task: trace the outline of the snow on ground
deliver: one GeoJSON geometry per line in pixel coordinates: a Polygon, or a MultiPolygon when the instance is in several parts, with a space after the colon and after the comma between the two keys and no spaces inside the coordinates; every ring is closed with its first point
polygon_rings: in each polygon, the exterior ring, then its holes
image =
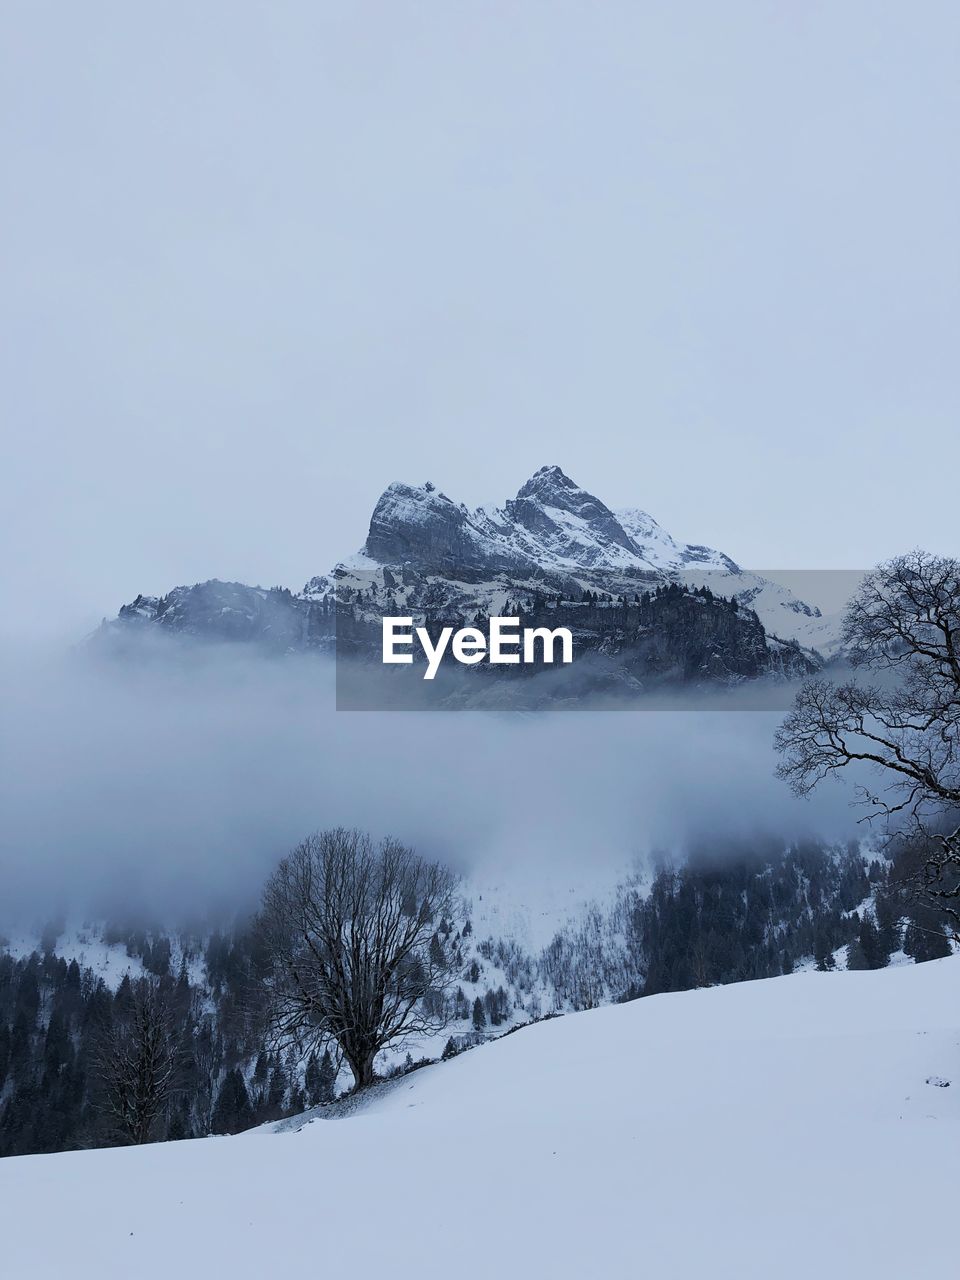
{"type": "MultiPolygon", "coordinates": [[[[133,980],[144,977],[147,971],[140,957],[128,954],[125,943],[107,942],[104,937],[105,924],[101,921],[88,922],[70,921],[57,935],[54,948],[55,956],[69,963],[75,959],[81,969],[89,969],[114,992],[127,974],[133,980]]],[[[202,987],[206,980],[204,957],[198,953],[185,954],[176,934],[164,934],[171,946],[170,972],[176,977],[184,960],[190,981],[202,987]]],[[[27,958],[33,953],[42,951],[42,928],[3,934],[0,952],[6,951],[17,959],[27,958]]]]}
{"type": "MultiPolygon", "coordinates": [[[[535,956],[566,926],[581,919],[590,904],[610,907],[623,883],[639,882],[644,867],[641,858],[622,859],[601,855],[587,863],[553,859],[548,876],[544,874],[542,859],[535,856],[518,857],[513,849],[509,856],[487,855],[483,871],[470,873],[464,884],[463,892],[476,939],[491,937],[515,942],[535,956]]],[[[518,844],[523,847],[525,831],[518,832],[518,844]]]]}
{"type": "Polygon", "coordinates": [[[346,1119],[315,1119],[300,1129],[126,1149],[0,1160],[4,1274],[17,1277],[258,1277],[348,1274],[357,1277],[640,1277],[805,1280],[868,1276],[875,1280],[954,1275],[955,1152],[960,1128],[960,956],[913,967],[789,977],[658,997],[547,1021],[400,1079],[346,1119]]]}
{"type": "MultiPolygon", "coordinates": [[[[103,941],[101,924],[70,924],[56,938],[55,955],[69,963],[75,959],[81,969],[89,969],[111,989],[115,991],[127,974],[134,980],[144,975],[145,969],[139,957],[128,955],[124,946],[103,941]]],[[[26,958],[32,953],[41,949],[41,930],[15,933],[2,948],[18,959],[26,958]]]]}
{"type": "MultiPolygon", "coordinates": [[[[482,873],[471,873],[462,885],[465,915],[471,922],[472,935],[462,943],[465,964],[458,984],[466,995],[468,1007],[487,991],[504,987],[511,999],[504,1022],[481,1033],[494,1039],[509,1029],[555,1009],[554,992],[546,981],[536,978],[531,986],[519,991],[505,970],[478,950],[478,944],[488,941],[517,944],[532,960],[567,926],[581,922],[590,906],[610,909],[623,883],[642,884],[643,870],[640,860],[597,862],[587,869],[555,858],[551,874],[544,880],[542,867],[534,860],[491,856],[482,873]],[[476,959],[480,978],[472,984],[465,975],[470,961],[476,959]]],[[[423,1034],[383,1051],[377,1060],[377,1069],[384,1073],[402,1064],[408,1053],[413,1060],[440,1056],[450,1036],[459,1041],[472,1038],[472,1021],[458,1020],[436,1032],[423,1034]]],[[[345,1089],[353,1083],[348,1069],[343,1069],[339,1084],[345,1089]]]]}

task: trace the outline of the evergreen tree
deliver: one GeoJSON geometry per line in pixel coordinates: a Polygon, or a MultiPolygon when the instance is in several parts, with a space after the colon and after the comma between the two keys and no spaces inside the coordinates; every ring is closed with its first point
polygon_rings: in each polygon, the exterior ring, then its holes
{"type": "Polygon", "coordinates": [[[877,892],[875,896],[875,909],[876,910],[878,958],[882,961],[878,967],[884,967],[889,961],[891,954],[899,949],[901,944],[901,933],[899,913],[893,902],[885,893],[877,892]]]}
{"type": "Polygon", "coordinates": [[[318,1106],[320,1099],[320,1076],[318,1059],[314,1050],[310,1052],[304,1077],[304,1084],[307,1100],[310,1106],[318,1106]]]}
{"type": "Polygon", "coordinates": [[[253,1115],[246,1086],[241,1072],[236,1067],[226,1074],[220,1088],[211,1119],[211,1132],[219,1134],[236,1134],[253,1123],[253,1115]]]}
{"type": "Polygon", "coordinates": [[[268,1093],[267,1104],[270,1109],[278,1112],[282,1110],[288,1087],[288,1080],[282,1064],[278,1060],[272,1071],[268,1093]]]}
{"type": "Polygon", "coordinates": [[[0,1093],[2,1093],[7,1076],[9,1066],[10,1054],[10,1034],[6,1023],[0,1017],[0,1093]]]}
{"type": "Polygon", "coordinates": [[[271,1062],[269,1054],[262,1050],[257,1057],[253,1077],[253,1083],[261,1088],[266,1084],[269,1074],[271,1062]]]}
{"type": "Polygon", "coordinates": [[[332,1058],[329,1048],[326,1048],[319,1063],[319,1101],[323,1106],[335,1100],[336,1092],[337,1070],[332,1058]]]}
{"type": "Polygon", "coordinates": [[[859,944],[868,968],[875,969],[884,967],[889,962],[889,953],[884,955],[880,934],[876,924],[871,916],[865,913],[861,923],[859,934],[859,944]]]}
{"type": "Polygon", "coordinates": [[[479,1032],[486,1026],[486,1018],[484,1010],[484,1004],[478,996],[474,1001],[472,1019],[474,1029],[479,1032]]]}
{"type": "Polygon", "coordinates": [[[817,926],[815,934],[814,954],[817,964],[817,971],[827,971],[835,968],[833,953],[832,939],[825,921],[820,921],[817,926]]]}
{"type": "Polygon", "coordinates": [[[922,925],[912,919],[907,926],[904,939],[904,951],[914,959],[917,964],[935,959],[944,958],[952,954],[950,943],[941,926],[935,923],[922,925]]]}
{"type": "Polygon", "coordinates": [[[325,1105],[333,1101],[335,1093],[336,1072],[329,1049],[325,1049],[322,1059],[318,1059],[315,1052],[311,1052],[305,1074],[305,1087],[307,1100],[311,1106],[325,1105]]]}

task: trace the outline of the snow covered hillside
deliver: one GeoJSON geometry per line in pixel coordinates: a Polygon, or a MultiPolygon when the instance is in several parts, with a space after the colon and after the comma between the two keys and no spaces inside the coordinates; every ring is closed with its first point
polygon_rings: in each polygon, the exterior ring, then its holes
{"type": "Polygon", "coordinates": [[[915,966],[842,973],[814,973],[655,997],[547,1021],[380,1087],[364,1108],[339,1119],[314,1118],[297,1130],[265,1128],[236,1137],[0,1160],[6,1275],[38,1277],[250,1277],[348,1274],[361,1277],[610,1276],[789,1278],[947,1276],[954,1267],[955,1145],[960,1119],[960,956],[915,966]]]}

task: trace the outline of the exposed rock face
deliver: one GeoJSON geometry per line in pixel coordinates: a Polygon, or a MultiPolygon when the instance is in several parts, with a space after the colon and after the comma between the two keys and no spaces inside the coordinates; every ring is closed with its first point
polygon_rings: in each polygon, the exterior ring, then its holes
{"type": "Polygon", "coordinates": [[[509,516],[536,537],[548,539],[561,548],[566,558],[591,568],[597,558],[597,549],[610,544],[643,561],[643,555],[613,514],[600,500],[580,488],[556,466],[540,468],[519,490],[515,499],[507,502],[506,509],[509,516]],[[578,535],[582,526],[592,535],[589,541],[578,535]]]}
{"type": "Polygon", "coordinates": [[[458,505],[430,485],[417,487],[394,482],[380,497],[372,514],[365,552],[370,558],[384,564],[401,564],[408,562],[439,571],[456,568],[489,569],[508,569],[520,567],[520,560],[507,548],[491,542],[463,505],[458,505]]]}
{"type": "Polygon", "coordinates": [[[267,589],[211,580],[193,586],[176,588],[163,597],[138,596],[132,603],[121,608],[115,623],[108,623],[98,634],[107,641],[119,642],[130,638],[137,632],[153,632],[227,643],[240,642],[271,651],[286,652],[322,646],[325,638],[333,635],[333,597],[329,593],[323,596],[311,595],[309,591],[296,595],[284,588],[267,589]]]}
{"type": "Polygon", "coordinates": [[[674,570],[687,563],[734,573],[738,567],[727,557],[703,547],[679,545],[644,513],[631,510],[623,521],[598,498],[578,486],[556,465],[539,469],[503,507],[469,510],[428,485],[390,484],[375,506],[364,553],[380,564],[412,563],[425,570],[479,569],[495,571],[562,572],[593,570],[641,575],[674,570]]]}

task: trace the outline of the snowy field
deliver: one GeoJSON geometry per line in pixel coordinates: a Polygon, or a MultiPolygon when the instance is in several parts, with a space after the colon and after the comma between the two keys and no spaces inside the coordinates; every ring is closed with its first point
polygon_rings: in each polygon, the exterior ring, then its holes
{"type": "Polygon", "coordinates": [[[226,1138],[0,1161],[0,1217],[5,1276],[20,1278],[208,1277],[607,1277],[895,1280],[956,1274],[955,1218],[960,1127],[960,956],[947,960],[870,972],[816,973],[653,998],[545,1022],[400,1080],[352,1116],[226,1138]]]}

